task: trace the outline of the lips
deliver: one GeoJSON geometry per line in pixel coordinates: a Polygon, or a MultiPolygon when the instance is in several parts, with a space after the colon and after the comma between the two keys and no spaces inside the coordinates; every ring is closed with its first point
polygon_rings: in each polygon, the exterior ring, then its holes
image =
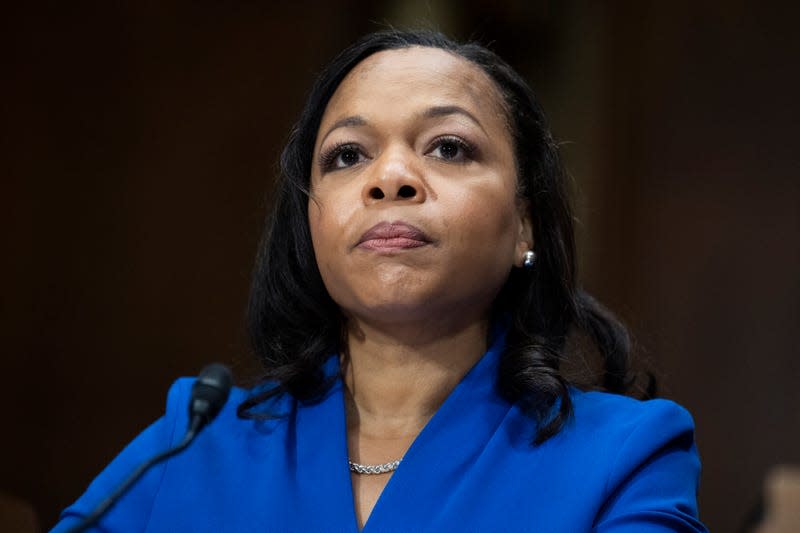
{"type": "Polygon", "coordinates": [[[399,221],[393,222],[380,222],[363,234],[356,245],[357,248],[382,252],[390,252],[421,247],[432,243],[431,239],[420,229],[412,225],[399,221]]]}

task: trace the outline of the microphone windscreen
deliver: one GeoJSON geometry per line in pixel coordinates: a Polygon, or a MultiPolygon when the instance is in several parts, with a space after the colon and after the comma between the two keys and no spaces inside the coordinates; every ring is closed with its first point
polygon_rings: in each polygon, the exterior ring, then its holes
{"type": "Polygon", "coordinates": [[[232,386],[232,375],[226,366],[215,363],[204,368],[199,375],[192,387],[192,396],[190,404],[190,417],[199,416],[203,418],[205,424],[211,421],[219,412],[227,400],[232,386]]]}

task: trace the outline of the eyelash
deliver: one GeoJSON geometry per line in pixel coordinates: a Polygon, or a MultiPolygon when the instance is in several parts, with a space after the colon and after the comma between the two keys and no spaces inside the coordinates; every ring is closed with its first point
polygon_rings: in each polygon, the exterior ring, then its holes
{"type": "MultiPolygon", "coordinates": [[[[336,166],[336,160],[345,152],[351,150],[359,154],[359,158],[364,156],[360,146],[351,142],[343,142],[334,145],[320,154],[319,159],[319,164],[323,172],[328,172],[350,167],[354,165],[336,166]]],[[[449,159],[442,157],[437,157],[448,162],[455,162],[462,163],[474,160],[476,152],[475,147],[461,138],[450,135],[435,138],[431,144],[431,148],[426,152],[426,155],[440,148],[446,143],[451,143],[456,145],[461,151],[463,160],[456,158],[449,159]]]]}
{"type": "Polygon", "coordinates": [[[320,154],[319,159],[319,164],[322,170],[326,172],[349,167],[339,167],[335,165],[336,160],[340,155],[346,151],[351,150],[358,153],[360,157],[364,155],[360,147],[356,144],[349,142],[342,142],[331,147],[320,154]]]}
{"type": "Polygon", "coordinates": [[[442,158],[446,161],[453,162],[467,162],[475,158],[476,151],[475,147],[463,139],[452,135],[448,135],[437,138],[433,141],[432,146],[428,153],[440,148],[444,143],[453,143],[459,147],[463,154],[464,161],[458,161],[455,159],[448,159],[442,158]]]}

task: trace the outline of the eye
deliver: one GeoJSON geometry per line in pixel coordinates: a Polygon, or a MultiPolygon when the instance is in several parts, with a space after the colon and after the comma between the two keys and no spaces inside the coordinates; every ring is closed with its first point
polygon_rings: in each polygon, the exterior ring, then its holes
{"type": "Polygon", "coordinates": [[[334,146],[320,154],[319,160],[322,171],[332,171],[351,167],[367,159],[358,145],[349,143],[334,146]]]}
{"type": "Polygon", "coordinates": [[[432,148],[427,154],[446,161],[461,162],[467,162],[473,159],[475,150],[471,145],[459,137],[448,136],[436,139],[433,144],[432,148]]]}

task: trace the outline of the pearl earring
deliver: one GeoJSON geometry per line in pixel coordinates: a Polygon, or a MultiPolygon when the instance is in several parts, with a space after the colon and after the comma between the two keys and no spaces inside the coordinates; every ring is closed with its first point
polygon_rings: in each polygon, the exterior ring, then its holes
{"type": "Polygon", "coordinates": [[[536,258],[536,253],[532,250],[524,252],[523,267],[530,270],[533,266],[536,258]]]}

